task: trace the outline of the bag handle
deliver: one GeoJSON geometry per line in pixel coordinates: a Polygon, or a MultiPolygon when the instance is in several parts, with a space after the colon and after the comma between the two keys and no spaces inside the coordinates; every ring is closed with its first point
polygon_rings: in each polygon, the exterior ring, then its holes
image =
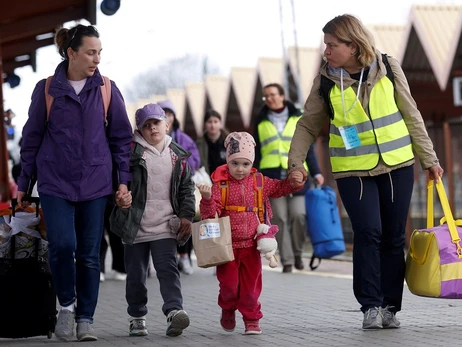
{"type": "MultiPolygon", "coordinates": [[[[436,184],[437,191],[443,210],[445,219],[448,226],[452,242],[456,245],[456,251],[459,258],[462,258],[462,248],[460,244],[461,239],[460,238],[456,227],[456,223],[453,216],[443,184],[441,178],[436,184]]],[[[434,225],[434,219],[433,192],[434,180],[429,180],[427,186],[427,228],[432,228],[434,225]]]]}
{"type": "MultiPolygon", "coordinates": [[[[458,226],[462,227],[462,220],[460,219],[459,219],[455,220],[456,227],[457,226],[458,226]]],[[[446,217],[442,217],[440,220],[440,225],[444,225],[442,224],[446,223],[446,217]]]]}

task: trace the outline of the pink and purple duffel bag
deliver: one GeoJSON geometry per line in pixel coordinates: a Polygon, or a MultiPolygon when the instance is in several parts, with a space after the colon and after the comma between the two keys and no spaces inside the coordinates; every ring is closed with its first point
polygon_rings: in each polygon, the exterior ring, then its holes
{"type": "Polygon", "coordinates": [[[413,231],[410,240],[410,245],[406,261],[406,282],[411,292],[416,295],[428,297],[455,299],[462,299],[462,253],[461,242],[462,228],[457,226],[462,224],[461,220],[455,221],[452,214],[441,178],[436,185],[439,198],[445,215],[440,221],[440,225],[434,227],[433,190],[434,181],[430,180],[427,186],[428,190],[427,203],[427,228],[413,231]]]}

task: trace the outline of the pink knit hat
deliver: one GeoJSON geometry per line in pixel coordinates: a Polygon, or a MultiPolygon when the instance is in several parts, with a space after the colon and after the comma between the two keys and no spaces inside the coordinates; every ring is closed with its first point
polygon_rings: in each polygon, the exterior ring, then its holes
{"type": "Polygon", "coordinates": [[[250,160],[253,164],[255,157],[255,148],[256,144],[253,137],[249,133],[245,132],[232,132],[227,136],[225,140],[224,145],[226,149],[226,160],[228,164],[231,160],[241,158],[250,160]]]}

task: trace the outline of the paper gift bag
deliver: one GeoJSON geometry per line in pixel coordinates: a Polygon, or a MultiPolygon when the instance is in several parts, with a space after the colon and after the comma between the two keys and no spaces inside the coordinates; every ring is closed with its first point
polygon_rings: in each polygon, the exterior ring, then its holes
{"type": "Polygon", "coordinates": [[[232,245],[231,229],[229,216],[203,220],[192,224],[192,238],[194,249],[197,259],[197,265],[202,268],[206,268],[223,264],[234,260],[234,255],[232,245]]]}

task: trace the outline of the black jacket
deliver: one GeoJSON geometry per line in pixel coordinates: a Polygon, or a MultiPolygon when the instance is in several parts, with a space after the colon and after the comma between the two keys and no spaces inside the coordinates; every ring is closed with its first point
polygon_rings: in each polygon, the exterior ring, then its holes
{"type": "MultiPolygon", "coordinates": [[[[131,151],[130,170],[133,174],[133,180],[130,185],[130,190],[132,193],[132,202],[131,207],[126,209],[115,206],[110,217],[110,227],[112,232],[120,237],[125,244],[132,245],[135,240],[145,208],[147,197],[147,172],[146,163],[143,158],[144,148],[139,144],[135,142],[134,146],[131,151]]],[[[192,177],[191,169],[187,161],[190,154],[179,145],[172,141],[169,146],[178,157],[173,170],[171,184],[171,196],[170,198],[174,214],[180,218],[184,218],[191,221],[195,215],[195,197],[194,193],[195,187],[192,177]]]]}

